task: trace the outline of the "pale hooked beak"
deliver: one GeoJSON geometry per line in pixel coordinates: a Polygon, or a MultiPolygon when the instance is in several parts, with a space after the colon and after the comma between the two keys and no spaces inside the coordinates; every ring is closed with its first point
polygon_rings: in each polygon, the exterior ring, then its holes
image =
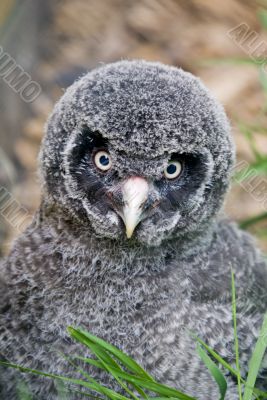
{"type": "Polygon", "coordinates": [[[143,208],[144,204],[148,198],[149,190],[148,182],[144,178],[140,177],[131,177],[124,182],[122,186],[122,191],[124,206],[121,214],[120,214],[124,222],[126,229],[126,234],[129,240],[132,236],[135,229],[141,220],[142,216],[143,208]]]}

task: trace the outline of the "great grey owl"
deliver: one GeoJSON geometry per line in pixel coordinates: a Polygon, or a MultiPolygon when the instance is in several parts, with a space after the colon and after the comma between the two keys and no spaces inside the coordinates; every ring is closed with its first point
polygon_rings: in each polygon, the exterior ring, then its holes
{"type": "MultiPolygon", "coordinates": [[[[73,369],[57,352],[76,354],[80,347],[70,341],[66,332],[66,326],[80,326],[127,352],[159,381],[180,389],[200,400],[219,399],[216,384],[196,352],[195,342],[190,332],[194,332],[231,364],[235,365],[234,340],[231,305],[231,268],[235,271],[242,374],[246,375],[248,362],[261,325],[267,302],[267,270],[263,259],[250,236],[224,217],[222,208],[234,161],[234,149],[228,121],[222,108],[197,78],[181,69],[143,61],[121,61],[95,69],[73,84],[57,104],[48,122],[40,156],[42,191],[41,205],[31,225],[16,241],[10,254],[1,266],[0,351],[2,358],[29,367],[57,373],[67,373],[73,369]]],[[[30,386],[37,400],[51,400],[56,398],[53,384],[48,380],[42,380],[29,376],[30,386]]],[[[2,390],[1,399],[14,400],[15,373],[4,368],[1,372],[2,390]]],[[[236,381],[228,375],[228,400],[238,399],[236,381]]],[[[264,370],[259,385],[264,388],[264,370]]]]}

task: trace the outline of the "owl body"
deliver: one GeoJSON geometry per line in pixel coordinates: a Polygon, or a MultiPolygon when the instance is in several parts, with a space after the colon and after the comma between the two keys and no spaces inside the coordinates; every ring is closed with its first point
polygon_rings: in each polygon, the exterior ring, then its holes
{"type": "MultiPolygon", "coordinates": [[[[0,354],[4,358],[22,365],[55,373],[74,374],[73,369],[57,352],[68,354],[81,354],[81,348],[70,340],[66,332],[68,326],[82,327],[127,352],[159,381],[177,388],[201,400],[219,398],[217,387],[197,353],[192,333],[197,335],[234,366],[235,359],[231,301],[231,268],[235,272],[242,372],[245,376],[253,347],[255,343],[267,304],[267,272],[265,264],[251,237],[225,218],[221,210],[233,162],[233,145],[229,135],[229,127],[222,109],[197,79],[180,70],[155,63],[135,61],[118,63],[103,67],[87,75],[71,87],[56,106],[48,124],[40,158],[43,189],[42,203],[32,224],[16,242],[11,253],[1,266],[0,292],[2,299],[0,310],[0,354]]],[[[37,400],[56,400],[55,388],[48,380],[26,377],[37,400]]],[[[14,390],[15,372],[4,370],[0,380],[1,398],[16,399],[14,390]]],[[[237,383],[228,375],[228,400],[238,399],[237,383]]],[[[100,374],[96,377],[113,386],[106,376],[100,374]]]]}

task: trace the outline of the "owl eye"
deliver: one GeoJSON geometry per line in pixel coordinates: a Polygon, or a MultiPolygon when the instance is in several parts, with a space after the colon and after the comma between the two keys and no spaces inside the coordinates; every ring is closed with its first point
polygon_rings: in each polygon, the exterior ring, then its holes
{"type": "Polygon", "coordinates": [[[98,151],[94,156],[94,161],[97,168],[102,171],[107,171],[111,168],[112,164],[111,158],[108,152],[104,151],[98,151]]]}
{"type": "Polygon", "coordinates": [[[168,179],[174,179],[178,177],[181,173],[182,169],[182,164],[178,161],[170,161],[167,167],[165,168],[164,173],[165,177],[168,179]]]}

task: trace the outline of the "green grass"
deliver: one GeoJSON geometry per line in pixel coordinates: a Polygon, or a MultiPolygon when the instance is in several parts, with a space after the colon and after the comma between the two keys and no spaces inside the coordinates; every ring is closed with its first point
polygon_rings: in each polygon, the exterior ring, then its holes
{"type": "MultiPolygon", "coordinates": [[[[82,393],[86,397],[93,399],[128,400],[150,399],[165,400],[169,399],[184,400],[198,400],[191,396],[176,389],[157,382],[154,378],[129,356],[110,344],[84,330],[69,327],[68,332],[71,338],[89,350],[93,357],[91,358],[74,355],[68,356],[62,355],[67,363],[71,364],[81,375],[79,379],[57,374],[53,374],[28,368],[18,365],[0,361],[1,365],[19,370],[20,372],[43,376],[54,380],[58,391],[58,398],[63,400],[68,399],[68,393],[82,393]],[[111,376],[123,390],[125,394],[118,393],[102,384],[88,374],[86,370],[79,365],[80,361],[98,370],[103,370],[111,376]]],[[[255,388],[256,381],[267,346],[267,313],[266,313],[260,333],[249,363],[249,370],[246,378],[242,377],[240,371],[238,333],[236,306],[235,279],[232,271],[232,305],[234,350],[236,358],[235,367],[231,365],[212,349],[202,340],[193,334],[193,338],[196,342],[196,350],[214,380],[214,384],[218,386],[220,396],[217,400],[224,400],[227,394],[227,381],[223,373],[227,371],[237,379],[237,391],[240,400],[267,399],[267,394],[255,388]]],[[[32,397],[27,387],[21,378],[18,385],[18,395],[20,400],[30,400],[32,397]]]]}

